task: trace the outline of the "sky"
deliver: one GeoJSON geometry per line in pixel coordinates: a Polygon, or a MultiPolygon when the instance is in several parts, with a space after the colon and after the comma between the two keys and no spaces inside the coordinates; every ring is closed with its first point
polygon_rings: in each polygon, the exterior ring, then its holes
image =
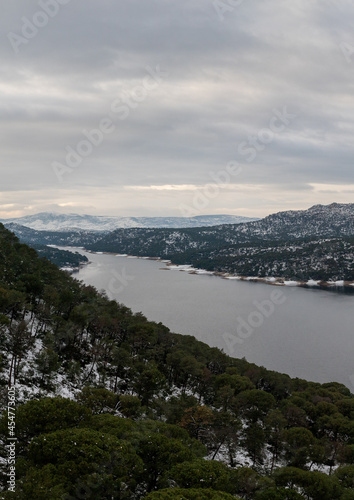
{"type": "Polygon", "coordinates": [[[258,217],[284,210],[308,208],[314,204],[353,203],[354,117],[354,3],[350,0],[261,0],[13,0],[7,3],[1,15],[0,74],[0,218],[18,217],[44,211],[101,215],[134,216],[186,216],[212,214],[229,214],[258,217]]]}

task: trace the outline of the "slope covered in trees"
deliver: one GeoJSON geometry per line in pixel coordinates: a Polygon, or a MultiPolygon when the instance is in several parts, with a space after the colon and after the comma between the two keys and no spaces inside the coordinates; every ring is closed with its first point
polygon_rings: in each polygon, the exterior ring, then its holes
{"type": "Polygon", "coordinates": [[[108,232],[95,232],[83,230],[53,231],[37,230],[14,223],[8,223],[5,227],[16,234],[21,241],[29,245],[47,245],[49,244],[61,246],[80,246],[92,244],[101,239],[108,232]]]}
{"type": "Polygon", "coordinates": [[[88,260],[86,256],[82,255],[77,252],[73,252],[43,245],[33,245],[33,247],[41,258],[45,258],[60,268],[77,269],[81,266],[87,264],[88,260]]]}
{"type": "Polygon", "coordinates": [[[242,224],[225,225],[209,228],[181,229],[176,230],[164,229],[133,229],[117,230],[86,246],[89,250],[125,253],[141,256],[159,257],[172,260],[175,264],[187,264],[212,271],[235,274],[240,276],[277,277],[298,280],[323,280],[330,281],[343,280],[350,281],[354,280],[353,258],[354,254],[354,204],[333,204],[328,206],[318,205],[304,211],[289,211],[271,215],[261,220],[242,224]]]}
{"type": "Polygon", "coordinates": [[[38,499],[74,498],[101,499],[215,499],[280,500],[294,499],[349,500],[354,498],[354,397],[346,387],[337,383],[319,384],[289,377],[229,356],[191,337],[171,333],[164,325],[150,322],[141,314],[133,314],[129,309],[75,280],[49,262],[39,259],[35,251],[20,243],[15,236],[0,226],[0,396],[1,402],[0,435],[1,455],[6,458],[8,433],[7,386],[15,387],[18,405],[16,409],[16,473],[17,477],[16,496],[6,490],[7,462],[0,462],[1,498],[38,499]]]}

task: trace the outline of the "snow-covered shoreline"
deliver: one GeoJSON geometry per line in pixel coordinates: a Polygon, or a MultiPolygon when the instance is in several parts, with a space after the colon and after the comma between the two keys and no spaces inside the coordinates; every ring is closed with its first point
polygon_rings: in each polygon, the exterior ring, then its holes
{"type": "Polygon", "coordinates": [[[203,269],[195,268],[191,265],[183,264],[179,265],[175,264],[170,260],[163,259],[159,257],[140,256],[110,252],[96,252],[84,249],[88,253],[99,255],[111,255],[133,259],[151,260],[160,262],[166,264],[166,268],[161,268],[162,270],[181,271],[196,275],[202,275],[217,276],[224,279],[233,280],[262,283],[275,286],[280,286],[297,287],[319,289],[332,288],[339,288],[343,289],[347,287],[354,287],[354,281],[341,280],[335,281],[314,280],[310,278],[306,280],[296,281],[290,280],[280,277],[268,277],[246,276],[237,275],[229,273],[225,273],[216,271],[210,271],[203,269]]]}

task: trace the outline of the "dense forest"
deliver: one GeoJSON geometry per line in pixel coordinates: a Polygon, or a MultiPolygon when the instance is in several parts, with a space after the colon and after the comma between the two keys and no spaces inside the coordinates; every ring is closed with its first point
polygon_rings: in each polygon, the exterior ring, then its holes
{"type": "Polygon", "coordinates": [[[149,322],[142,314],[133,314],[131,310],[69,276],[17,239],[13,234],[0,225],[0,439],[2,461],[0,465],[1,497],[34,500],[84,499],[289,500],[354,500],[354,397],[347,387],[335,382],[320,384],[290,377],[229,356],[216,348],[212,348],[192,337],[173,333],[160,323],[149,322]],[[7,456],[10,419],[7,408],[9,387],[16,390],[16,493],[7,491],[8,471],[7,456]]]}
{"type": "Polygon", "coordinates": [[[174,264],[183,265],[190,265],[197,268],[215,272],[234,274],[239,276],[268,277],[280,277],[284,279],[303,281],[311,280],[328,281],[334,281],[339,280],[354,281],[354,238],[349,237],[329,239],[302,239],[282,241],[257,241],[229,246],[209,246],[203,250],[203,245],[184,250],[176,251],[167,247],[166,244],[153,246],[147,250],[145,244],[141,243],[145,236],[140,234],[138,239],[131,241],[123,239],[119,243],[115,242],[103,244],[97,243],[88,247],[93,250],[127,253],[133,255],[143,256],[147,254],[153,257],[160,257],[171,260],[174,264]]]}
{"type": "Polygon", "coordinates": [[[83,246],[92,244],[101,239],[108,232],[89,231],[83,230],[53,231],[37,230],[14,223],[8,223],[5,227],[9,230],[17,235],[21,242],[31,245],[44,245],[73,246],[83,246]]]}

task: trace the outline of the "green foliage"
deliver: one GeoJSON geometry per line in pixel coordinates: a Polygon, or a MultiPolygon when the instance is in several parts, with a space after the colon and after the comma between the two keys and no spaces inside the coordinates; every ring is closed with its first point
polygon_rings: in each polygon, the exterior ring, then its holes
{"type": "Polygon", "coordinates": [[[106,389],[102,388],[88,387],[87,385],[76,397],[77,401],[82,405],[91,410],[93,415],[104,413],[114,412],[118,402],[118,396],[112,392],[106,389]]]}
{"type": "Polygon", "coordinates": [[[177,439],[169,438],[160,434],[146,434],[141,436],[137,452],[145,464],[143,479],[146,484],[147,491],[151,491],[157,488],[162,488],[167,486],[165,475],[174,465],[188,461],[195,457],[189,448],[183,444],[177,439]]]}
{"type": "Polygon", "coordinates": [[[114,436],[89,429],[68,429],[48,434],[44,434],[33,439],[29,447],[28,456],[29,460],[36,469],[45,467],[51,464],[55,466],[54,472],[53,483],[64,486],[67,491],[72,491],[78,479],[83,484],[89,484],[90,475],[95,474],[103,486],[106,481],[110,484],[110,477],[117,481],[117,488],[119,492],[122,487],[123,483],[129,485],[129,488],[135,489],[139,477],[143,468],[143,464],[130,444],[125,441],[120,441],[114,436]]]}
{"type": "Polygon", "coordinates": [[[119,407],[118,405],[119,410],[125,417],[130,418],[138,418],[141,413],[141,403],[139,398],[135,396],[127,395],[120,395],[119,398],[119,407]]]}
{"type": "Polygon", "coordinates": [[[236,469],[235,478],[235,485],[237,493],[247,500],[252,500],[256,495],[268,490],[274,487],[274,483],[271,479],[267,477],[263,477],[253,469],[246,467],[241,467],[236,469]]]}
{"type": "Polygon", "coordinates": [[[133,387],[136,392],[141,400],[143,405],[147,405],[154,396],[164,389],[166,385],[166,381],[164,375],[154,366],[149,366],[142,371],[142,373],[138,374],[134,382],[133,387]]]}
{"type": "Polygon", "coordinates": [[[174,467],[172,469],[169,476],[176,484],[179,488],[209,488],[214,490],[218,490],[230,493],[235,493],[235,472],[220,462],[214,461],[208,461],[201,459],[190,462],[185,462],[174,467]]]}
{"type": "Polygon", "coordinates": [[[237,500],[236,497],[226,493],[212,490],[202,489],[186,489],[174,488],[172,489],[163,489],[159,491],[151,493],[143,498],[146,500],[169,500],[167,499],[176,500],[237,500]]]}
{"type": "Polygon", "coordinates": [[[173,396],[167,401],[163,401],[163,411],[167,418],[167,422],[173,424],[179,423],[182,419],[185,413],[189,408],[197,406],[198,400],[194,396],[188,395],[184,393],[179,396],[173,396]]]}
{"type": "MultiPolygon", "coordinates": [[[[105,434],[111,434],[120,439],[126,439],[138,429],[138,425],[132,420],[111,415],[112,414],[101,414],[95,415],[89,420],[89,428],[99,431],[105,434]]],[[[83,427],[87,427],[87,423],[83,423],[83,427]]]]}
{"type": "Polygon", "coordinates": [[[275,488],[270,488],[265,491],[256,493],[254,498],[257,500],[301,500],[306,498],[301,495],[293,489],[286,488],[282,488],[274,487],[275,488]]]}
{"type": "Polygon", "coordinates": [[[66,497],[67,489],[63,483],[62,479],[58,477],[58,470],[53,464],[49,464],[39,469],[34,467],[30,467],[27,472],[25,480],[21,481],[21,487],[17,489],[18,498],[29,499],[47,500],[49,498],[55,500],[60,500],[66,497]]]}
{"type": "Polygon", "coordinates": [[[36,357],[35,360],[36,367],[38,371],[41,375],[41,381],[43,385],[44,381],[48,386],[52,379],[55,372],[59,369],[61,365],[60,361],[59,356],[52,348],[46,348],[39,352],[36,357]]]}
{"type": "Polygon", "coordinates": [[[246,390],[240,393],[237,397],[237,401],[241,413],[245,419],[252,423],[257,423],[258,420],[264,420],[269,411],[273,409],[276,403],[275,398],[270,394],[260,390],[254,389],[252,390],[246,390]]]}
{"type": "Polygon", "coordinates": [[[285,435],[286,447],[286,457],[289,464],[295,467],[303,468],[309,460],[311,453],[313,447],[315,443],[315,439],[312,433],[308,430],[302,427],[299,428],[295,427],[286,431],[285,435]]]}
{"type": "Polygon", "coordinates": [[[180,426],[188,430],[189,434],[193,437],[197,439],[201,438],[206,437],[209,431],[214,418],[213,412],[209,407],[205,406],[196,406],[186,410],[184,414],[180,423],[180,426]]]}
{"type": "Polygon", "coordinates": [[[245,430],[244,434],[243,443],[254,465],[263,463],[265,442],[266,442],[266,436],[262,426],[256,423],[251,423],[245,430]]]}
{"type": "MultiPolygon", "coordinates": [[[[16,434],[20,445],[28,443],[33,437],[50,432],[78,426],[89,419],[90,415],[90,411],[85,407],[77,403],[61,397],[53,398],[46,397],[42,399],[29,401],[24,405],[19,406],[16,411],[16,434]]],[[[1,436],[5,436],[7,432],[7,421],[4,416],[0,422],[0,428],[1,436]]]]}
{"type": "Polygon", "coordinates": [[[334,472],[334,476],[337,477],[343,487],[347,488],[351,488],[354,492],[354,466],[352,465],[347,465],[349,466],[344,466],[340,467],[334,472]]]}
{"type": "Polygon", "coordinates": [[[340,498],[342,491],[338,479],[334,476],[328,476],[323,473],[315,471],[305,471],[292,467],[280,469],[273,474],[277,485],[294,489],[299,488],[303,494],[305,498],[310,498],[313,500],[335,500],[336,498],[340,498]]]}

